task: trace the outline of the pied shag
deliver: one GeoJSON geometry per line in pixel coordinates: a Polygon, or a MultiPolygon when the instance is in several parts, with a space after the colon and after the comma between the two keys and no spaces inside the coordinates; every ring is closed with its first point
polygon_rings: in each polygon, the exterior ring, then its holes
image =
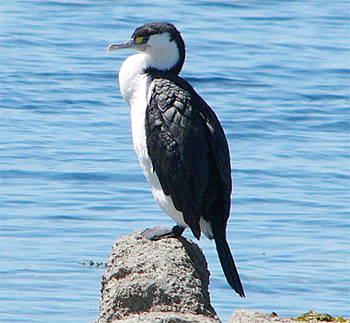
{"type": "Polygon", "coordinates": [[[138,53],[127,58],[122,65],[119,74],[120,92],[130,107],[133,143],[144,173],[151,185],[154,197],[163,211],[169,215],[177,224],[171,230],[163,231],[155,230],[150,238],[155,240],[167,236],[180,236],[188,226],[198,240],[202,232],[210,239],[214,239],[222,268],[229,284],[241,297],[246,297],[226,237],[226,227],[230,212],[230,196],[232,191],[230,157],[227,141],[223,130],[214,112],[196,92],[190,84],[179,76],[185,59],[185,45],[180,33],[173,24],[165,22],[152,22],[137,28],[128,42],[109,45],[108,51],[123,49],[135,49],[138,53]]]}

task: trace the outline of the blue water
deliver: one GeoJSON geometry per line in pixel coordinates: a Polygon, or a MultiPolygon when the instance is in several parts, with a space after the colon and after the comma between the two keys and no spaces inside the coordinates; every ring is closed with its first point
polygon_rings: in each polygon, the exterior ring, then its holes
{"type": "Polygon", "coordinates": [[[336,315],[350,316],[349,146],[349,12],[349,1],[152,1],[151,5],[146,0],[132,1],[18,1],[1,2],[1,322],[88,322],[97,318],[101,276],[106,268],[83,266],[78,262],[92,260],[104,263],[114,241],[121,235],[156,225],[173,226],[172,221],[161,212],[152,197],[132,147],[129,111],[119,92],[117,74],[122,62],[130,52],[106,53],[108,44],[128,40],[134,29],[147,21],[170,20],[181,30],[187,45],[187,59],[182,74],[216,111],[225,129],[231,149],[233,183],[232,212],[228,227],[228,237],[248,297],[242,300],[228,287],[217,259],[213,243],[203,238],[200,244],[208,260],[211,272],[210,292],[213,304],[222,320],[226,321],[233,310],[244,307],[266,312],[276,311],[280,315],[298,315],[311,309],[336,315]]]}

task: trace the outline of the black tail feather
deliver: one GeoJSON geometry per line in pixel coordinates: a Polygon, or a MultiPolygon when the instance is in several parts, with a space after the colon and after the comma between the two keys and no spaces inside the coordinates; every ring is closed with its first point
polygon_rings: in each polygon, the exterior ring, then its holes
{"type": "Polygon", "coordinates": [[[215,240],[217,252],[219,257],[222,268],[226,277],[227,281],[232,288],[244,299],[245,295],[241,281],[232,255],[228,244],[225,237],[219,238],[214,238],[215,240]]]}

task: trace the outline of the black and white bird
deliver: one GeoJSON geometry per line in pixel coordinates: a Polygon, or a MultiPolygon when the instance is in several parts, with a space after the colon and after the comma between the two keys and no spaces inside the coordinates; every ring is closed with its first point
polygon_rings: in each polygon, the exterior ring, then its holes
{"type": "Polygon", "coordinates": [[[128,57],[122,65],[119,74],[119,79],[121,94],[130,106],[133,143],[144,173],[151,185],[154,197],[163,211],[177,223],[171,230],[155,232],[152,239],[158,239],[165,236],[180,236],[188,226],[195,236],[199,240],[202,231],[209,239],[214,239],[221,264],[228,283],[242,297],[246,297],[226,237],[226,227],[230,212],[230,196],[232,191],[230,157],[227,141],[223,130],[214,112],[196,92],[190,84],[179,76],[185,59],[185,47],[183,39],[174,25],[166,22],[152,22],[137,28],[128,42],[110,45],[107,50],[132,49],[139,53],[128,57]]]}

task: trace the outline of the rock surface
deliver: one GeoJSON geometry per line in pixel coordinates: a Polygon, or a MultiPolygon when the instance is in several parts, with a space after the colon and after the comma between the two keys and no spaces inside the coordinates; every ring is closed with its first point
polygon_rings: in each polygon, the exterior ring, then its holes
{"type": "Polygon", "coordinates": [[[156,241],[152,241],[146,238],[140,238],[140,232],[135,232],[130,235],[120,237],[114,244],[108,259],[108,269],[102,278],[99,320],[95,323],[134,322],[177,323],[221,323],[210,303],[208,288],[209,282],[209,274],[206,261],[202,252],[196,244],[189,240],[182,237],[178,238],[166,238],[156,241]]]}
{"type": "Polygon", "coordinates": [[[234,312],[231,317],[228,323],[296,323],[290,318],[281,318],[276,315],[270,315],[258,312],[248,309],[239,309],[234,312]]]}

